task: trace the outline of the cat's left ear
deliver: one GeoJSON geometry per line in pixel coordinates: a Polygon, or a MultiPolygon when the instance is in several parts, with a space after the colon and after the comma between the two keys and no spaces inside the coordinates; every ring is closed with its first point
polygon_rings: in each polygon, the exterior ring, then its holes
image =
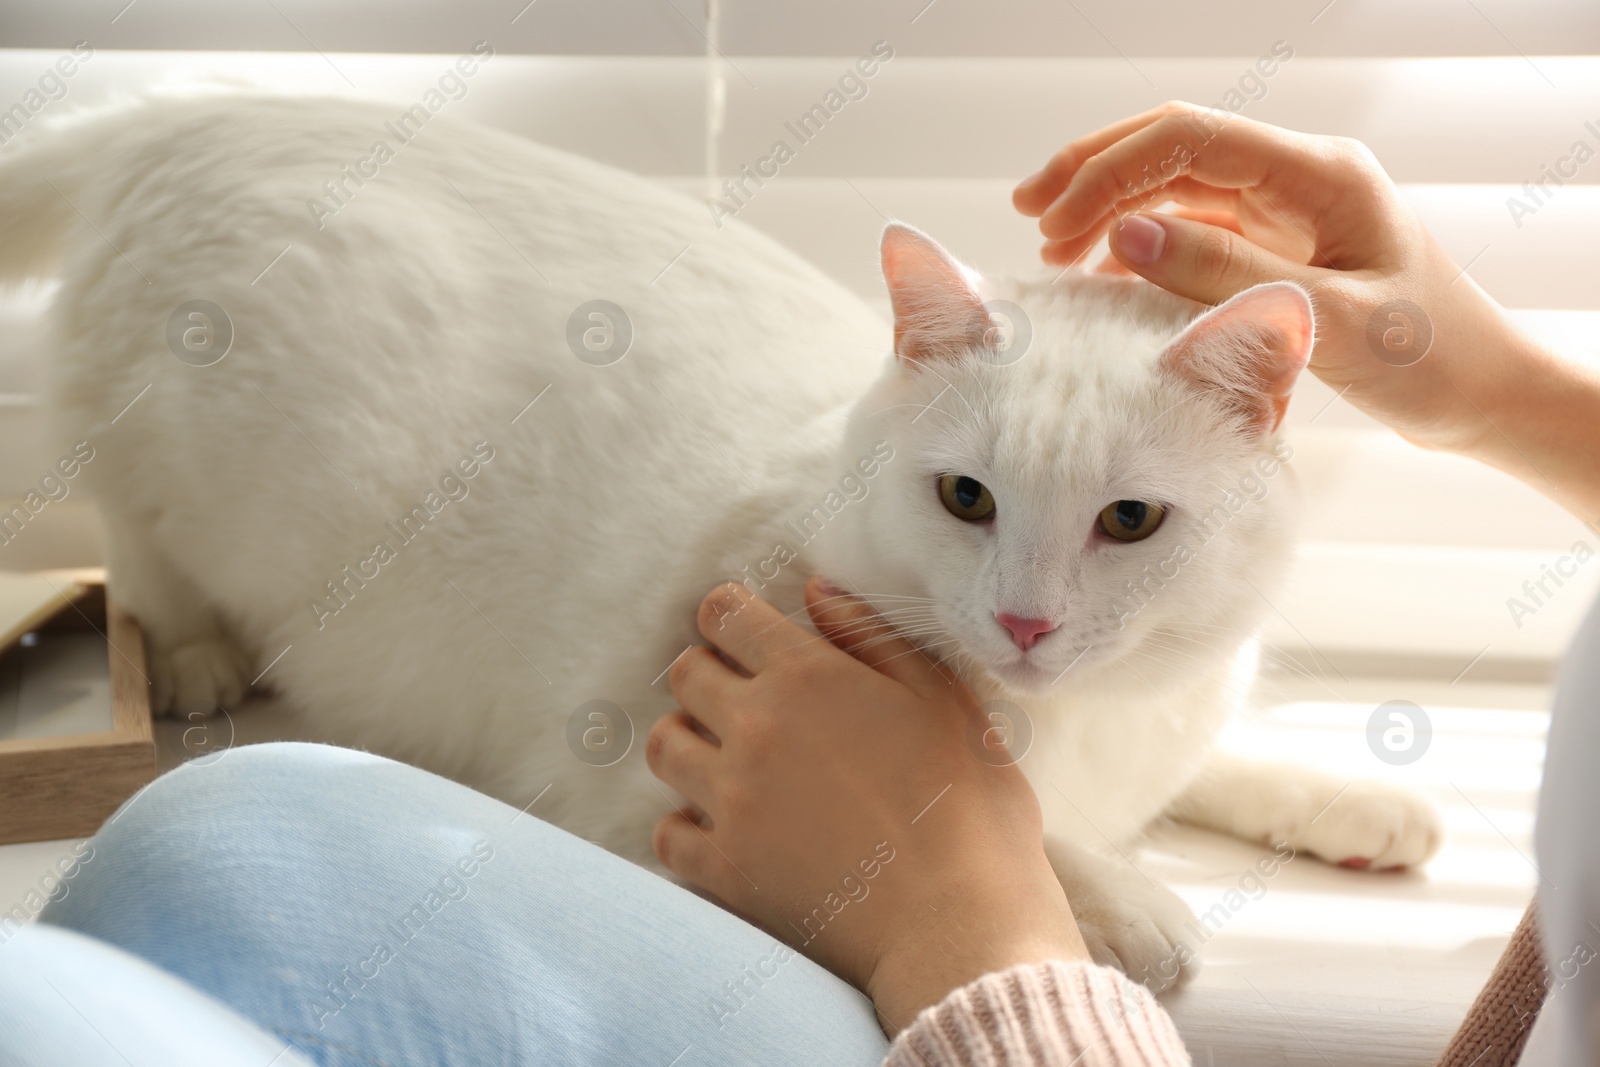
{"type": "Polygon", "coordinates": [[[1273,282],[1252,287],[1195,319],[1166,349],[1159,360],[1162,368],[1208,391],[1220,393],[1256,433],[1276,431],[1284,416],[1295,381],[1311,357],[1315,326],[1311,301],[1303,289],[1290,282],[1273,282]]]}
{"type": "Polygon", "coordinates": [[[900,223],[891,223],[884,231],[881,244],[882,266],[895,316],[894,341],[898,359],[913,365],[959,356],[985,344],[994,324],[974,284],[976,277],[926,234],[900,223]]]}

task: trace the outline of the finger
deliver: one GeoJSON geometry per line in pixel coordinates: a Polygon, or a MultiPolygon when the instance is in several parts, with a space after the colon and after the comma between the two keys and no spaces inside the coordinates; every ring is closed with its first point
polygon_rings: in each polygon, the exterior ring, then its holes
{"type": "Polygon", "coordinates": [[[1047,264],[1064,267],[1082,262],[1085,258],[1107,234],[1116,220],[1116,213],[1108,212],[1088,232],[1066,240],[1046,242],[1040,254],[1047,264]]]}
{"type": "Polygon", "coordinates": [[[747,680],[721,659],[714,649],[704,646],[695,646],[687,650],[674,661],[668,672],[669,687],[674,696],[686,711],[717,736],[724,736],[733,711],[743,697],[743,688],[747,680]]]}
{"type": "Polygon", "coordinates": [[[1041,246],[1040,253],[1041,259],[1047,266],[1067,268],[1083,262],[1087,250],[1081,251],[1061,247],[1066,243],[1047,241],[1041,246]]]}
{"type": "Polygon", "coordinates": [[[1204,210],[1181,207],[1176,207],[1166,214],[1192,221],[1226,229],[1243,237],[1244,233],[1239,217],[1232,210],[1204,210]]]}
{"type": "Polygon", "coordinates": [[[1085,137],[1072,142],[1050,159],[1041,171],[1023,180],[1014,190],[1013,201],[1017,210],[1027,216],[1036,217],[1042,214],[1059,196],[1082,163],[1115,143],[1156,121],[1164,114],[1164,109],[1154,109],[1107,126],[1085,137]]]}
{"type": "Polygon", "coordinates": [[[647,765],[657,778],[709,813],[708,801],[711,794],[711,781],[719,748],[699,734],[694,727],[693,719],[683,711],[675,711],[659,719],[648,735],[645,751],[647,765]]]}
{"type": "MultiPolygon", "coordinates": [[[[1122,216],[1143,209],[1131,200],[1118,205],[1118,210],[1103,217],[1089,233],[1068,240],[1047,242],[1041,251],[1041,257],[1047,264],[1064,267],[1083,261],[1101,239],[1107,236],[1113,224],[1119,222],[1122,216]]],[[[1227,209],[1199,209],[1180,206],[1171,209],[1170,214],[1223,227],[1242,234],[1242,228],[1237,216],[1227,209]]],[[[1195,198],[1231,207],[1237,203],[1238,190],[1216,190],[1196,182],[1190,182],[1197,188],[1210,190],[1217,197],[1199,196],[1195,198]]],[[[1094,273],[1132,274],[1127,268],[1113,257],[1107,257],[1093,268],[1094,273]]],[[[1189,197],[1175,185],[1160,202],[1176,201],[1181,203],[1189,197]]]]}
{"type": "Polygon", "coordinates": [[[1040,230],[1047,238],[1066,239],[1084,231],[1112,205],[1143,196],[1155,197],[1158,188],[1183,176],[1213,187],[1239,189],[1260,187],[1272,182],[1311,191],[1324,198],[1334,194],[1338,184],[1327,165],[1326,150],[1317,148],[1313,140],[1263,123],[1197,108],[1175,110],[1083,162],[1058,198],[1040,217],[1040,230]]]}
{"type": "Polygon", "coordinates": [[[1220,118],[1199,108],[1171,110],[1156,120],[1082,161],[1058,197],[1040,216],[1040,230],[1048,237],[1062,239],[1076,234],[1097,215],[1115,204],[1157,203],[1164,197],[1163,187],[1185,178],[1218,187],[1238,189],[1251,186],[1266,178],[1271,153],[1281,148],[1273,138],[1255,133],[1259,130],[1286,132],[1233,117],[1220,118]]]}
{"type": "Polygon", "coordinates": [[[1108,256],[1095,264],[1090,273],[1109,275],[1131,277],[1135,276],[1132,271],[1114,257],[1108,256]]]}
{"type": "Polygon", "coordinates": [[[898,635],[892,626],[863,599],[839,591],[822,579],[814,576],[806,587],[805,596],[807,608],[820,633],[835,645],[870,667],[920,692],[935,690],[948,691],[954,676],[914,645],[898,635]]]}
{"type": "MultiPolygon", "coordinates": [[[[1211,210],[1197,210],[1180,207],[1176,207],[1165,214],[1225,229],[1243,236],[1242,226],[1237,217],[1231,211],[1211,210]]],[[[1130,268],[1113,255],[1108,255],[1094,266],[1093,273],[1121,276],[1136,276],[1130,268]]]]}
{"type": "Polygon", "coordinates": [[[698,617],[699,629],[705,637],[752,675],[759,672],[779,652],[804,646],[812,640],[812,636],[741,584],[728,582],[712,590],[702,602],[698,617]]]}
{"type": "Polygon", "coordinates": [[[686,812],[676,811],[663,817],[657,824],[652,835],[652,847],[656,855],[667,868],[689,882],[722,898],[727,896],[727,889],[736,873],[729,862],[719,854],[706,831],[686,812]]]}
{"type": "Polygon", "coordinates": [[[1242,192],[1238,189],[1213,186],[1186,176],[1181,176],[1144,193],[1118,201],[1113,214],[1118,218],[1132,213],[1154,210],[1171,204],[1170,212],[1178,214],[1196,211],[1235,214],[1240,210],[1242,192]]]}
{"type": "Polygon", "coordinates": [[[1321,272],[1317,269],[1294,263],[1257,246],[1232,230],[1171,215],[1140,213],[1126,217],[1111,234],[1111,253],[1132,271],[1170,291],[1203,303],[1218,304],[1252,286],[1266,281],[1292,280],[1311,287],[1321,272]]]}

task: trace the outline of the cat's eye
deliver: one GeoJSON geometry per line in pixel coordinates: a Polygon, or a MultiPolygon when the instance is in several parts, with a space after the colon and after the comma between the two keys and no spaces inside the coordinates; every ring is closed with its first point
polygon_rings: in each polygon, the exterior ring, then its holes
{"type": "Polygon", "coordinates": [[[1108,536],[1118,541],[1131,542],[1139,541],[1149,537],[1159,528],[1164,518],[1165,510],[1162,506],[1144,501],[1130,500],[1119,500],[1105,507],[1100,513],[1098,519],[1099,529],[1108,536]]]}
{"type": "Polygon", "coordinates": [[[995,502],[990,492],[983,484],[968,476],[947,473],[939,478],[939,492],[942,503],[950,513],[965,521],[978,522],[992,517],[995,510],[995,502]]]}

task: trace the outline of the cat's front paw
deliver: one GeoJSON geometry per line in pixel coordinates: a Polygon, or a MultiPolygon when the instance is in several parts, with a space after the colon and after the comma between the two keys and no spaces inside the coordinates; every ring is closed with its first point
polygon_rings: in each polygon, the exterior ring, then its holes
{"type": "Polygon", "coordinates": [[[1047,842],[1047,853],[1066,893],[1085,943],[1095,963],[1116,967],[1157,993],[1183,985],[1198,972],[1199,961],[1181,934],[1194,913],[1174,892],[1145,877],[1126,860],[1112,860],[1047,842]]]}
{"type": "Polygon", "coordinates": [[[1384,870],[1422,865],[1436,853],[1444,836],[1439,813],[1429,800],[1411,791],[1381,783],[1360,781],[1345,785],[1302,825],[1284,827],[1276,843],[1285,842],[1298,851],[1306,851],[1328,862],[1356,869],[1384,870]]]}
{"type": "Polygon", "coordinates": [[[150,657],[152,692],[152,710],[155,714],[182,717],[210,714],[219,708],[235,705],[241,700],[247,686],[245,675],[247,664],[244,656],[232,643],[222,638],[209,638],[182,644],[169,651],[155,650],[150,657]]]}

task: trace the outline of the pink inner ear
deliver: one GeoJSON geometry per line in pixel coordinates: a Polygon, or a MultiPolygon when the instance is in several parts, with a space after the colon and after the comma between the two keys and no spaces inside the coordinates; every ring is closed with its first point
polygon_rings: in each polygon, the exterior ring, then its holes
{"type": "Polygon", "coordinates": [[[1223,393],[1256,432],[1272,432],[1282,423],[1296,378],[1309,360],[1314,340],[1314,316],[1309,298],[1301,288],[1286,281],[1255,286],[1197,318],[1163,353],[1160,366],[1203,389],[1223,393]]]}
{"type": "Polygon", "coordinates": [[[885,229],[881,247],[883,269],[895,316],[895,351],[902,360],[913,363],[956,356],[983,343],[993,323],[966,271],[935,241],[911,227],[895,223],[885,229]]]}

